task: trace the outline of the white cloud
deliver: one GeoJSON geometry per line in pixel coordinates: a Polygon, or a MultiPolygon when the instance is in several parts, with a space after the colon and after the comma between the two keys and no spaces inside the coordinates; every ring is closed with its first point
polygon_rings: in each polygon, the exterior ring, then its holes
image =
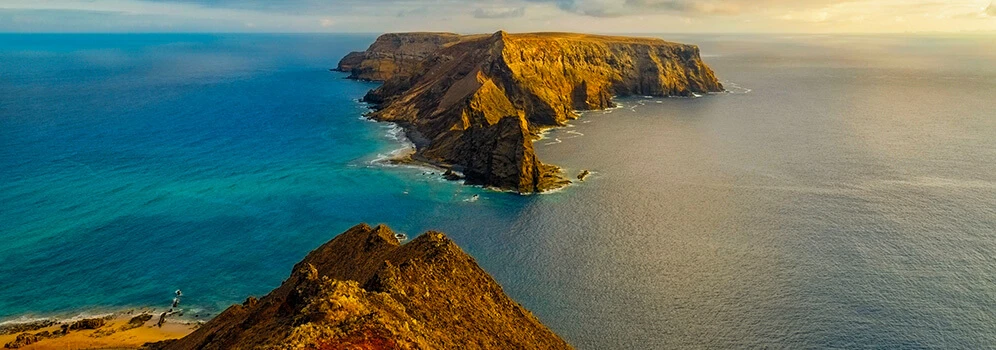
{"type": "Polygon", "coordinates": [[[335,0],[35,0],[0,0],[0,31],[147,31],[152,30],[191,31],[338,32],[427,31],[488,32],[500,29],[516,31],[655,32],[874,32],[996,30],[996,7],[991,0],[335,0]]]}
{"type": "Polygon", "coordinates": [[[522,7],[514,7],[510,8],[506,7],[488,8],[476,8],[473,14],[475,18],[488,18],[493,19],[516,18],[525,16],[525,8],[523,5],[522,7]]]}

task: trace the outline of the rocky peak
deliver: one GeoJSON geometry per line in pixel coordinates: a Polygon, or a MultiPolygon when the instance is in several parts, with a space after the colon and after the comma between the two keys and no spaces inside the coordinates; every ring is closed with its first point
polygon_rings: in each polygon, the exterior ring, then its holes
{"type": "Polygon", "coordinates": [[[571,347],[542,324],[529,312],[506,296],[499,285],[451,240],[441,233],[430,231],[405,244],[399,244],[393,231],[385,226],[372,227],[361,223],[314,250],[295,266],[291,275],[281,286],[258,300],[251,298],[241,305],[234,305],[187,337],[166,343],[150,344],[152,348],[179,349],[227,349],[231,348],[288,349],[339,349],[526,348],[565,349],[571,347]]]}

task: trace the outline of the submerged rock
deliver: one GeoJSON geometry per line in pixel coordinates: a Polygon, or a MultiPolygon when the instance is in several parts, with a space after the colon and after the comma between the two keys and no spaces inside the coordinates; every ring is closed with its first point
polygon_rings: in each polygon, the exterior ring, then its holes
{"type": "Polygon", "coordinates": [[[501,287],[466,254],[442,233],[430,231],[403,245],[397,240],[394,232],[385,226],[371,227],[362,223],[350,229],[313,251],[294,267],[292,274],[282,285],[260,299],[232,306],[189,335],[179,340],[149,344],[147,348],[178,349],[519,349],[525,348],[568,349],[569,345],[541,323],[528,311],[505,295],[501,287]]]}
{"type": "Polygon", "coordinates": [[[446,179],[451,181],[455,181],[463,179],[463,176],[462,176],[451,170],[447,170],[441,175],[446,179]]]}
{"type": "Polygon", "coordinates": [[[577,177],[578,180],[583,182],[584,180],[585,182],[586,177],[590,175],[590,171],[588,170],[584,170],[578,174],[577,177]]]}
{"type": "Polygon", "coordinates": [[[560,33],[511,34],[500,31],[491,35],[460,36],[447,33],[407,33],[382,35],[366,52],[349,54],[339,64],[339,70],[349,70],[356,79],[385,80],[384,84],[368,93],[363,99],[377,106],[370,118],[394,122],[421,136],[412,159],[444,166],[458,165],[469,183],[526,193],[540,192],[567,185],[559,168],[542,163],[536,156],[532,144],[539,130],[563,124],[578,117],[574,110],[611,108],[613,96],[641,95],[648,96],[692,96],[697,93],[718,92],[724,90],[710,68],[701,60],[698,47],[655,39],[560,33]]]}

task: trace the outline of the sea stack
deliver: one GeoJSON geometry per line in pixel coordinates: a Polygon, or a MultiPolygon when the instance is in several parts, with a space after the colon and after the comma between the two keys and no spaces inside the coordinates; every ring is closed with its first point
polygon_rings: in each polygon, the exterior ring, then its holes
{"type": "Polygon", "coordinates": [[[147,344],[152,349],[522,349],[570,349],[569,345],[544,325],[527,310],[507,296],[499,285],[453,242],[442,233],[430,231],[402,245],[394,232],[385,226],[371,227],[362,223],[348,230],[313,251],[295,266],[291,275],[282,285],[260,299],[249,298],[241,305],[234,305],[189,335],[178,340],[147,344]]]}
{"type": "Polygon", "coordinates": [[[558,188],[568,183],[558,167],[542,163],[535,154],[532,143],[541,130],[562,125],[578,117],[577,110],[603,109],[613,106],[612,97],[635,95],[665,97],[724,91],[713,72],[701,59],[698,46],[673,43],[658,39],[559,33],[510,34],[500,31],[493,34],[460,36],[452,33],[403,33],[382,35],[367,51],[350,53],[340,63],[337,69],[349,72],[352,79],[383,80],[383,85],[369,92],[363,99],[376,107],[370,118],[397,123],[406,129],[417,147],[413,159],[463,172],[467,183],[527,194],[558,188]]]}

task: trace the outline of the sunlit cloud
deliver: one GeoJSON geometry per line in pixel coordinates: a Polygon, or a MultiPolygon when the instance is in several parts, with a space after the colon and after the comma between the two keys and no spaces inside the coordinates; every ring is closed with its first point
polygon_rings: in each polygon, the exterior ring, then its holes
{"type": "Polygon", "coordinates": [[[0,0],[0,31],[222,31],[291,32],[374,32],[415,30],[426,31],[487,32],[500,29],[519,31],[655,32],[852,32],[996,31],[996,7],[991,0],[334,0],[0,0]]]}
{"type": "Polygon", "coordinates": [[[525,7],[505,8],[485,8],[477,8],[474,12],[474,18],[489,18],[494,19],[515,18],[525,16],[525,7]]]}

